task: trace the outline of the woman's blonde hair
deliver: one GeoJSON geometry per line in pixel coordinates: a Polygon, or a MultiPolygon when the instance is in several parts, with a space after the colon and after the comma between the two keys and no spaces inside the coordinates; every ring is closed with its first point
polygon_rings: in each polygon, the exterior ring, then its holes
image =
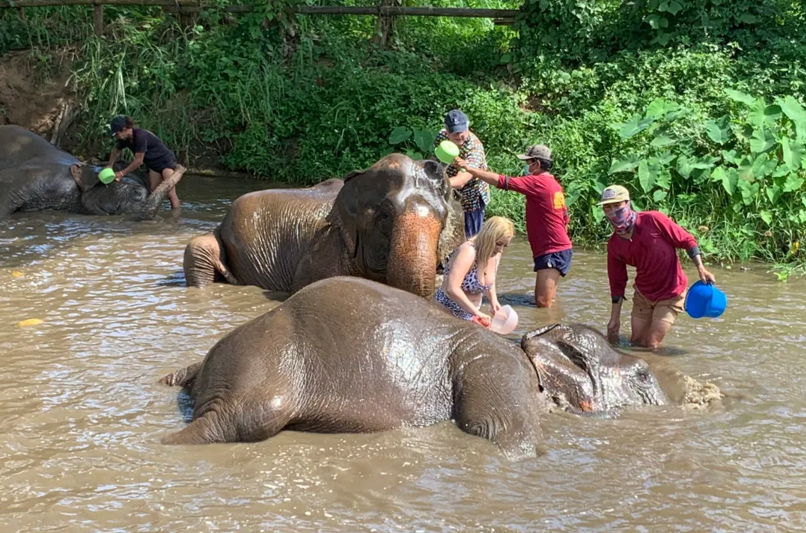
{"type": "Polygon", "coordinates": [[[495,251],[496,243],[508,238],[510,239],[514,236],[515,230],[513,222],[505,217],[498,216],[494,216],[485,221],[478,235],[473,238],[476,250],[476,260],[478,265],[483,268],[491,257],[495,255],[495,251]]]}

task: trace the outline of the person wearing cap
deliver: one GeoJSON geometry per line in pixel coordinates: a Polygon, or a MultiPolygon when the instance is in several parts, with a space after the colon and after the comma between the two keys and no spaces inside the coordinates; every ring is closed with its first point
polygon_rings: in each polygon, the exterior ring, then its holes
{"type": "Polygon", "coordinates": [[[550,172],[553,165],[552,153],[546,145],[534,145],[524,154],[516,156],[526,163],[525,175],[520,177],[511,177],[473,168],[460,158],[455,161],[456,165],[467,168],[468,173],[479,179],[500,189],[514,191],[526,196],[526,223],[527,235],[533,255],[536,278],[534,291],[535,303],[538,307],[550,307],[555,297],[557,285],[560,277],[565,277],[570,270],[573,252],[572,244],[567,232],[569,216],[562,187],[550,172]]]}
{"type": "MultiPolygon", "coordinates": [[[[134,160],[122,170],[114,173],[117,181],[143,164],[149,169],[149,188],[152,193],[162,180],[169,178],[177,171],[185,172],[185,168],[178,164],[174,153],[155,135],[149,131],[135,127],[131,118],[127,116],[117,116],[111,121],[110,128],[112,137],[117,141],[108,161],[107,168],[112,168],[117,161],[123,149],[128,147],[134,155],[134,160]]],[[[174,188],[167,194],[172,209],[180,208],[180,201],[174,188]]]]}
{"type": "MultiPolygon", "coordinates": [[[[454,163],[447,167],[446,172],[452,187],[461,189],[461,204],[464,212],[465,224],[465,234],[468,239],[478,234],[484,221],[485,209],[490,201],[490,190],[487,184],[475,178],[454,163]]],[[[451,110],[444,119],[445,128],[438,133],[434,143],[437,147],[443,140],[450,140],[460,148],[460,156],[466,164],[466,169],[475,168],[486,170],[487,166],[484,147],[478,137],[469,130],[469,124],[467,116],[461,110],[451,110]]]]}
{"type": "Polygon", "coordinates": [[[694,237],[664,214],[656,211],[635,212],[630,205],[630,197],[627,189],[618,185],[612,185],[603,190],[599,204],[603,207],[604,214],[615,230],[607,244],[607,267],[612,301],[611,316],[607,329],[610,342],[618,342],[621,310],[628,278],[626,265],[635,266],[636,272],[631,320],[631,343],[653,349],[659,346],[669,331],[678,314],[682,311],[688,280],[682,269],[676,250],[685,249],[697,268],[700,279],[705,283],[715,283],[715,278],[703,265],[700,250],[694,237]]]}

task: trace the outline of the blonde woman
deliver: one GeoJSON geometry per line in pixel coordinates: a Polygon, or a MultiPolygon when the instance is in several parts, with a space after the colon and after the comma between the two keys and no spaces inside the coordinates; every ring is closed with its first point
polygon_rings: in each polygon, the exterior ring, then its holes
{"type": "Polygon", "coordinates": [[[491,317],[481,312],[482,295],[487,294],[492,315],[501,307],[498,301],[495,287],[497,269],[503,252],[514,236],[514,225],[509,219],[502,217],[493,217],[484,222],[478,235],[468,240],[453,251],[445,268],[442,286],[435,292],[435,300],[445,307],[446,311],[461,319],[472,320],[475,316],[485,326],[489,326],[491,317]]]}

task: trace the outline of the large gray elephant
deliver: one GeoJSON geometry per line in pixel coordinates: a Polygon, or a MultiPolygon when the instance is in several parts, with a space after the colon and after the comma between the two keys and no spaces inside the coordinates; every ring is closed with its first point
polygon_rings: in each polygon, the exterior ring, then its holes
{"type": "Polygon", "coordinates": [[[385,157],[366,170],[351,173],[344,180],[332,179],[308,189],[277,189],[253,192],[236,199],[221,225],[212,233],[193,239],[185,249],[184,270],[188,286],[203,287],[215,281],[226,281],[233,284],[256,285],[265,289],[292,292],[320,279],[341,275],[357,276],[388,284],[422,296],[429,296],[433,293],[438,260],[445,257],[464,240],[464,225],[462,209],[444,174],[444,166],[434,161],[415,161],[401,154],[393,154],[385,157]]]}
{"type": "Polygon", "coordinates": [[[627,405],[664,404],[669,401],[643,360],[615,352],[600,333],[583,326],[549,326],[525,335],[520,347],[477,324],[452,317],[432,302],[401,290],[355,277],[336,277],[317,282],[303,289],[271,311],[235,329],[215,344],[203,361],[163,377],[162,383],[187,387],[195,402],[192,424],[162,441],[173,445],[263,440],[285,429],[318,432],[373,432],[408,426],[425,426],[453,418],[463,431],[493,440],[511,458],[534,456],[541,437],[540,418],[549,406],[547,398],[563,398],[566,406],[578,412],[615,409],[627,405]]]}
{"type": "Polygon", "coordinates": [[[153,218],[168,192],[181,179],[183,171],[174,173],[171,179],[163,181],[150,195],[146,178],[143,174],[134,173],[108,185],[102,184],[97,177],[102,167],[81,162],[78,158],[58,148],[36,134],[18,126],[0,126],[0,220],[18,211],[37,211],[47,209],[65,210],[76,213],[98,215],[135,214],[135,218],[142,219],[153,218]]]}

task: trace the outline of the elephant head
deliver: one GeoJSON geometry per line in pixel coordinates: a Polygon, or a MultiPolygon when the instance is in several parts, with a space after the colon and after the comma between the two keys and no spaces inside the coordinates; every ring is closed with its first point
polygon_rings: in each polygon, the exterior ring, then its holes
{"type": "Polygon", "coordinates": [[[535,366],[542,388],[561,405],[583,412],[597,412],[608,411],[624,406],[669,404],[669,400],[646,362],[639,358],[620,353],[613,349],[601,333],[589,327],[580,325],[563,326],[556,324],[530,332],[523,336],[521,346],[535,366]]]}
{"type": "Polygon", "coordinates": [[[358,275],[426,297],[434,293],[436,268],[439,260],[464,241],[463,212],[445,175],[443,165],[432,160],[415,161],[402,154],[392,154],[385,157],[366,170],[354,172],[347,176],[334,204],[330,221],[340,229],[349,256],[358,275]]]}
{"type": "MultiPolygon", "coordinates": [[[[146,178],[136,171],[119,181],[114,181],[107,185],[100,182],[98,175],[103,167],[86,163],[77,163],[70,166],[70,171],[81,192],[81,211],[86,214],[103,215],[111,215],[136,212],[143,208],[149,195],[146,178]]],[[[115,170],[119,170],[126,165],[122,163],[115,164],[115,170]]]]}

